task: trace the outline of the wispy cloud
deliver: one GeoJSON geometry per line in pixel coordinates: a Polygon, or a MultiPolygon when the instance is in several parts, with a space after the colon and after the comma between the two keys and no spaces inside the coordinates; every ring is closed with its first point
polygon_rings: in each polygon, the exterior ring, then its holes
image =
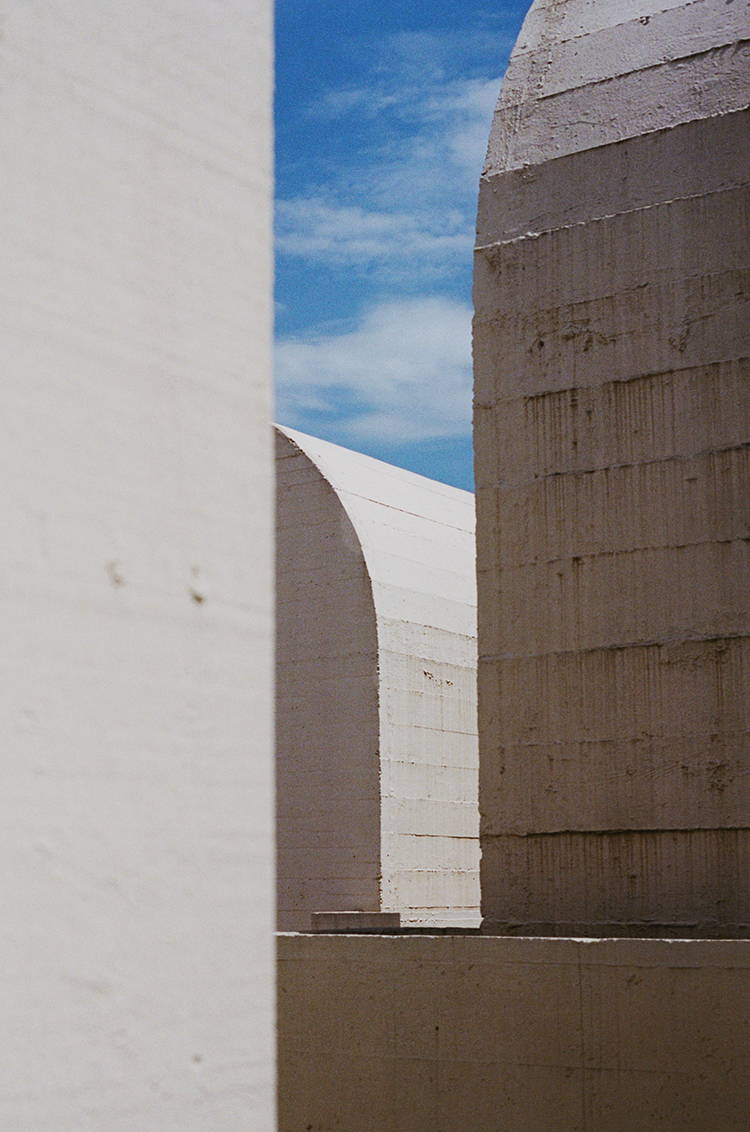
{"type": "Polygon", "coordinates": [[[343,328],[313,327],[278,342],[276,361],[278,397],[277,414],[282,422],[345,444],[384,446],[469,436],[471,425],[471,309],[464,299],[469,283],[478,183],[498,91],[505,44],[498,32],[487,27],[467,36],[408,32],[390,37],[364,73],[363,85],[329,90],[306,109],[312,130],[337,130],[351,142],[340,165],[318,166],[316,176],[277,204],[277,246],[282,261],[295,261],[312,278],[321,266],[351,293],[354,278],[360,306],[359,318],[343,328]]]}
{"type": "Polygon", "coordinates": [[[441,297],[426,297],[377,304],[369,309],[356,326],[342,332],[282,340],[277,347],[277,416],[284,424],[309,429],[313,428],[343,442],[377,441],[392,443],[465,435],[470,428],[471,374],[470,357],[471,309],[465,304],[441,297]]]}
{"type": "Polygon", "coordinates": [[[349,204],[321,195],[280,202],[277,207],[277,247],[280,253],[352,267],[362,272],[376,270],[379,279],[397,280],[414,272],[418,262],[420,279],[440,277],[454,270],[457,257],[466,260],[471,254],[471,233],[467,232],[464,215],[455,209],[437,217],[428,212],[390,212],[349,204]]]}
{"type": "Polygon", "coordinates": [[[378,121],[375,131],[358,132],[369,140],[353,146],[348,166],[324,186],[310,185],[297,195],[277,202],[277,245],[280,255],[349,266],[360,272],[373,273],[378,281],[437,279],[465,269],[471,254],[477,184],[499,86],[499,77],[449,77],[447,67],[457,65],[445,36],[411,33],[391,37],[385,55],[372,71],[367,87],[331,90],[308,109],[312,117],[353,131],[351,122],[378,121]]]}

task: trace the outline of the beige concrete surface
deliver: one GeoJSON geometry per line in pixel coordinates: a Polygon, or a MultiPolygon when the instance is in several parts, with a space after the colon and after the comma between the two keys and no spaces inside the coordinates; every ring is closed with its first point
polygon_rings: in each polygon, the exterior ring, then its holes
{"type": "Polygon", "coordinates": [[[510,64],[496,115],[480,195],[475,284],[475,438],[478,525],[480,785],[484,919],[488,929],[516,932],[629,932],[728,935],[750,931],[750,690],[747,652],[750,623],[750,322],[747,305],[750,155],[747,4],[708,0],[557,1],[533,4],[510,64]]]}
{"type": "Polygon", "coordinates": [[[3,861],[0,976],[3,1040],[0,1127],[15,1132],[107,1132],[270,1129],[273,1125],[272,1016],[271,463],[269,425],[270,251],[270,7],[265,0],[167,3],[13,0],[2,5],[0,151],[0,325],[3,379],[0,715],[3,721],[0,851],[3,861]]]}
{"type": "Polygon", "coordinates": [[[345,931],[350,933],[359,931],[373,933],[396,930],[400,929],[401,925],[400,912],[321,912],[311,914],[311,931],[329,933],[345,931]]]}
{"type": "Polygon", "coordinates": [[[311,1128],[321,1132],[618,1132],[744,1132],[750,1120],[750,945],[744,941],[589,940],[470,937],[301,936],[279,937],[280,1132],[311,1128]]]}
{"type": "Polygon", "coordinates": [[[536,0],[527,16],[503,84],[502,105],[490,138],[487,169],[493,172],[538,165],[569,153],[577,153],[697,120],[719,117],[747,107],[747,64],[750,47],[746,3],[717,0],[536,0]]]}
{"type": "Polygon", "coordinates": [[[277,429],[277,762],[278,916],[281,930],[308,930],[312,912],[360,911],[401,913],[402,922],[467,925],[479,923],[476,701],[476,605],[474,567],[474,496],[292,430],[277,429]]]}

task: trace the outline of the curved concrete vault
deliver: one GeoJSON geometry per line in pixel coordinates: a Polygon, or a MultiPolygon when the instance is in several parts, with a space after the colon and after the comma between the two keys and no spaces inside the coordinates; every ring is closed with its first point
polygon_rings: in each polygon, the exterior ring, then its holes
{"type": "Polygon", "coordinates": [[[402,922],[467,925],[479,922],[476,700],[476,606],[474,568],[474,496],[292,430],[277,427],[277,772],[278,918],[280,930],[307,930],[313,911],[401,912],[402,922]]]}
{"type": "Polygon", "coordinates": [[[748,5],[727,0],[537,0],[528,14],[503,86],[481,185],[475,282],[475,396],[478,539],[483,913],[487,925],[506,932],[744,934],[750,926],[749,594],[750,588],[748,313],[748,5]]]}

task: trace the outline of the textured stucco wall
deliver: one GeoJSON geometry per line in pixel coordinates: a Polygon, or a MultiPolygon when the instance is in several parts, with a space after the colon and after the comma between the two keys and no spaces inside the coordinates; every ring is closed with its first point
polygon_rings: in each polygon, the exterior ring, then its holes
{"type": "Polygon", "coordinates": [[[750,923],[749,625],[750,561],[748,238],[748,125],[747,4],[708,0],[684,3],[569,0],[532,6],[512,59],[496,116],[481,186],[475,284],[475,396],[478,539],[483,910],[487,926],[524,931],[624,930],[707,933],[745,931],[750,923]]]}
{"type": "Polygon", "coordinates": [[[747,1129],[750,1106],[750,972],[746,942],[715,941],[512,939],[477,936],[376,938],[320,935],[279,937],[280,1132],[292,1132],[311,1127],[322,1132],[452,1132],[464,1128],[476,1132],[647,1132],[729,1132],[747,1129]]]}
{"type": "Polygon", "coordinates": [[[3,533],[0,571],[2,762],[0,845],[3,861],[0,975],[4,1035],[0,1127],[57,1132],[272,1128],[271,459],[269,439],[270,215],[270,6],[262,0],[183,4],[11,1],[2,5],[0,151],[1,328],[3,345],[3,533]]]}
{"type": "Polygon", "coordinates": [[[277,429],[276,446],[277,533],[276,538],[276,661],[277,924],[282,931],[309,931],[312,911],[355,909],[380,910],[380,800],[377,630],[371,586],[359,540],[338,495],[301,448],[277,429]]]}
{"type": "Polygon", "coordinates": [[[278,469],[278,711],[280,927],[297,929],[309,925],[309,912],[342,910],[399,911],[406,922],[475,923],[478,917],[478,841],[474,539],[474,498],[467,493],[293,431],[280,429],[278,469]],[[377,798],[379,827],[371,826],[373,789],[377,798]],[[378,887],[374,893],[364,878],[368,867],[378,887]]]}

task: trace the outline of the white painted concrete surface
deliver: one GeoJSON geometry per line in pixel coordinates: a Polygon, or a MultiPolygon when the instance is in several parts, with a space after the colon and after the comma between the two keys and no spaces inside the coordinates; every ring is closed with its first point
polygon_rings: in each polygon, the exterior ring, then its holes
{"type": "Polygon", "coordinates": [[[279,923],[283,930],[307,930],[312,911],[400,911],[404,923],[477,923],[478,914],[478,836],[476,706],[476,625],[474,563],[474,504],[473,495],[288,429],[277,430],[278,737],[279,923]]]}
{"type": "Polygon", "coordinates": [[[4,1034],[0,1126],[12,1130],[205,1132],[272,1128],[271,469],[269,441],[270,213],[270,10],[265,0],[154,4],[12,0],[1,7],[0,325],[3,345],[3,547],[0,565],[1,697],[4,726],[0,835],[3,870],[0,975],[4,1034]]]}
{"type": "Polygon", "coordinates": [[[750,155],[747,3],[718,1],[554,0],[533,4],[511,61],[496,115],[481,187],[475,285],[475,441],[477,474],[483,907],[487,925],[520,932],[744,933],[750,930],[749,545],[750,447],[749,321],[747,309],[750,155]]]}

